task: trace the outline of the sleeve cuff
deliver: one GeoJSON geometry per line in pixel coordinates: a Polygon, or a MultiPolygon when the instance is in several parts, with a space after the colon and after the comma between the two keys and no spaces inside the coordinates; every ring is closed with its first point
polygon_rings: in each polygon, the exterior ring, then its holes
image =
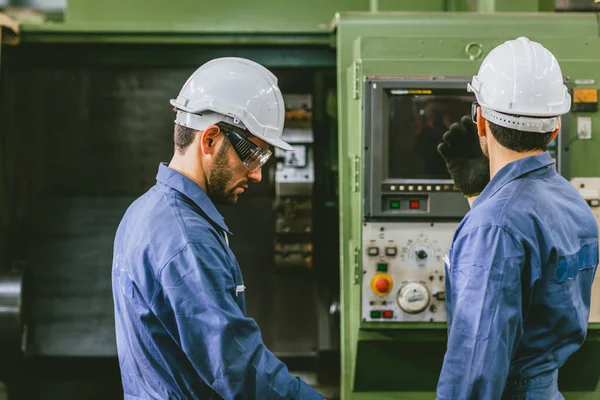
{"type": "Polygon", "coordinates": [[[299,380],[300,384],[300,388],[297,398],[296,396],[296,400],[323,400],[324,398],[320,393],[300,379],[296,378],[299,380]]]}

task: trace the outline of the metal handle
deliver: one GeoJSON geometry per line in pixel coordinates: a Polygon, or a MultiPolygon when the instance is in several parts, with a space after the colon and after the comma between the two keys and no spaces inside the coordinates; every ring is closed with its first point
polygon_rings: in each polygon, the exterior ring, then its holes
{"type": "Polygon", "coordinates": [[[335,301],[330,305],[329,309],[329,313],[330,315],[334,315],[339,313],[341,308],[340,305],[340,303],[336,301],[335,301]]]}
{"type": "Polygon", "coordinates": [[[12,352],[17,351],[22,349],[22,342],[24,331],[24,305],[23,287],[24,277],[23,270],[18,268],[14,268],[11,270],[0,270],[0,353],[4,350],[12,352]]]}

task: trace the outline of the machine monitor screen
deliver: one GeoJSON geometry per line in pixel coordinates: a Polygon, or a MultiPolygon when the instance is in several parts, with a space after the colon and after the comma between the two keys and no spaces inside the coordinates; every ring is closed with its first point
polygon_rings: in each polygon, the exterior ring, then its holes
{"type": "Polygon", "coordinates": [[[473,95],[463,90],[458,94],[456,89],[418,90],[394,89],[388,89],[388,179],[422,179],[447,180],[451,179],[449,175],[445,164],[437,149],[443,135],[454,122],[459,122],[462,117],[470,114],[472,104],[475,99],[473,95]]]}

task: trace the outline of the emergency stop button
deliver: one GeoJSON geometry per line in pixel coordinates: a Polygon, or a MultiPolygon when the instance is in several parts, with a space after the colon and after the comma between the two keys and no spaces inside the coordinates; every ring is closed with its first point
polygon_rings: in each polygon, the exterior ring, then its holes
{"type": "Polygon", "coordinates": [[[387,294],[391,291],[393,285],[393,281],[391,277],[387,274],[383,273],[378,273],[372,278],[371,283],[371,287],[374,293],[380,296],[383,296],[387,294]]]}

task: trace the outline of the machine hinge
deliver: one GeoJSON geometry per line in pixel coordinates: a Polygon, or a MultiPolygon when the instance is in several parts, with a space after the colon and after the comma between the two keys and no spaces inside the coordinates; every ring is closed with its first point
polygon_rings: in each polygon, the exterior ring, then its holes
{"type": "Polygon", "coordinates": [[[352,158],[352,164],[353,182],[352,186],[353,192],[358,192],[359,190],[360,178],[360,157],[357,155],[353,155],[352,158]]]}
{"type": "Polygon", "coordinates": [[[353,281],[354,285],[359,284],[360,270],[360,251],[358,247],[354,247],[353,249],[354,255],[353,253],[354,273],[354,277],[353,281]]]}
{"type": "Polygon", "coordinates": [[[361,63],[356,61],[353,65],[353,99],[359,99],[360,93],[360,87],[361,67],[361,63]]]}

